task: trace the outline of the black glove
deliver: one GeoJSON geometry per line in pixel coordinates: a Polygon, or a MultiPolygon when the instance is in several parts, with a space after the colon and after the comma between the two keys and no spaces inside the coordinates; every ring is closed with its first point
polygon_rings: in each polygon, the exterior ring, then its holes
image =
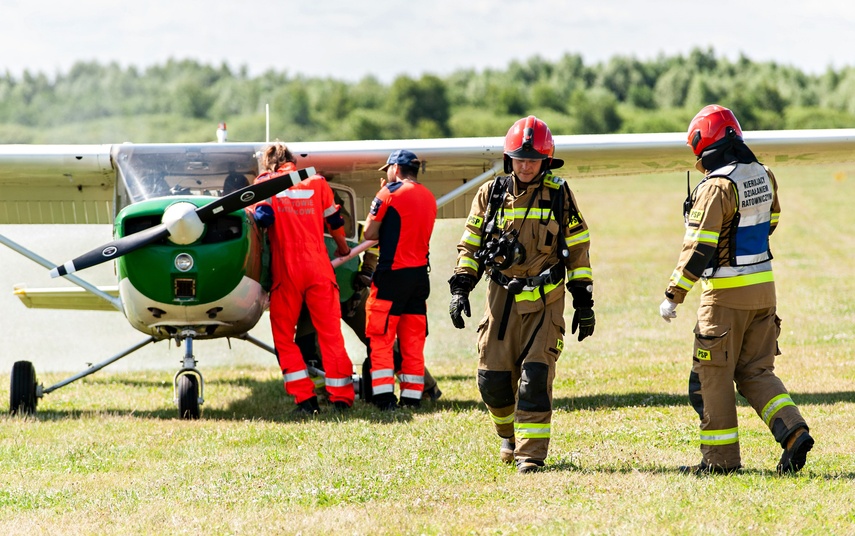
{"type": "Polygon", "coordinates": [[[572,295],[573,301],[572,305],[575,310],[571,325],[571,333],[575,334],[578,327],[579,330],[578,341],[582,341],[585,338],[593,334],[595,326],[595,317],[593,309],[594,302],[592,298],[592,284],[589,282],[571,281],[567,283],[567,289],[572,295]]]}
{"type": "Polygon", "coordinates": [[[467,297],[476,284],[476,280],[473,276],[463,273],[453,275],[449,282],[452,298],[449,307],[449,312],[453,325],[458,329],[462,329],[466,326],[462,317],[464,313],[467,317],[471,317],[470,305],[467,297]]]}
{"type": "Polygon", "coordinates": [[[458,329],[462,329],[466,326],[462,316],[464,313],[467,317],[471,317],[469,300],[468,299],[468,292],[464,294],[453,294],[449,307],[449,313],[454,327],[458,329]]]}
{"type": "Polygon", "coordinates": [[[580,308],[575,310],[571,326],[571,333],[575,334],[578,327],[579,330],[578,341],[581,341],[594,333],[595,325],[596,324],[594,311],[590,308],[580,308]]]}
{"type": "Polygon", "coordinates": [[[352,288],[358,292],[370,286],[372,281],[373,274],[374,273],[366,270],[361,270],[354,274],[352,282],[352,288]]]}

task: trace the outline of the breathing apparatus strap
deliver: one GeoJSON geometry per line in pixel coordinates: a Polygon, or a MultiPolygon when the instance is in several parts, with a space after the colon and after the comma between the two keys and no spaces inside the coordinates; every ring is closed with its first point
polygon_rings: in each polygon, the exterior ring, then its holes
{"type": "MultiPolygon", "coordinates": [[[[498,212],[498,207],[502,205],[506,193],[508,189],[508,181],[513,179],[509,176],[504,176],[496,178],[490,188],[488,205],[483,224],[482,231],[481,243],[476,254],[476,258],[481,256],[481,254],[487,241],[484,233],[495,220],[498,212]]],[[[485,266],[483,262],[479,262],[478,272],[475,280],[480,280],[485,270],[485,266]]]]}

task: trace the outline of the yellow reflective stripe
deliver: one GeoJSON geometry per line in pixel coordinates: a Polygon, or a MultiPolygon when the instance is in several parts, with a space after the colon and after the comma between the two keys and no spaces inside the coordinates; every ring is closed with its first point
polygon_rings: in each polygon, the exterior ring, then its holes
{"type": "MultiPolygon", "coordinates": [[[[514,297],[517,302],[526,301],[536,301],[541,299],[539,290],[536,288],[529,291],[524,291],[514,297]]],[[[553,284],[547,285],[543,287],[545,295],[560,286],[563,283],[561,282],[553,284]]]]}
{"type": "Polygon", "coordinates": [[[554,212],[550,209],[533,208],[529,209],[522,207],[515,207],[510,212],[506,212],[506,216],[515,219],[521,219],[524,217],[527,219],[544,219],[548,216],[550,220],[554,220],[554,212]]]}
{"type": "Polygon", "coordinates": [[[710,278],[702,280],[702,286],[703,290],[710,290],[742,287],[774,281],[773,271],[767,271],[750,274],[723,278],[710,278]]]}
{"type": "Polygon", "coordinates": [[[795,406],[795,404],[787,392],[773,398],[766,404],[761,413],[762,417],[767,425],[768,426],[776,413],[782,408],[788,406],[795,406]]]}
{"type": "Polygon", "coordinates": [[[780,213],[771,213],[771,217],[770,222],[771,225],[775,225],[778,223],[779,219],[780,213]]]}
{"type": "Polygon", "coordinates": [[[734,427],[734,428],[722,430],[702,430],[700,433],[700,443],[706,445],[722,445],[738,443],[738,427],[734,427]]]}
{"type": "Polygon", "coordinates": [[[457,267],[464,268],[468,268],[474,271],[478,272],[478,262],[468,257],[461,257],[458,261],[457,267]]]}
{"type": "Polygon", "coordinates": [[[568,272],[568,280],[586,279],[593,279],[592,274],[592,269],[589,267],[581,267],[568,272]]]}
{"type": "Polygon", "coordinates": [[[482,239],[480,235],[477,235],[467,230],[463,234],[461,240],[463,242],[471,245],[475,247],[480,247],[482,239]]]}
{"type": "Polygon", "coordinates": [[[590,241],[590,235],[588,229],[581,232],[570,236],[565,238],[565,242],[568,248],[581,243],[590,241]]]}
{"type": "Polygon", "coordinates": [[[520,439],[550,438],[551,434],[551,423],[515,423],[514,427],[515,431],[515,436],[520,439]]]}
{"type": "Polygon", "coordinates": [[[509,424],[514,422],[514,412],[507,416],[502,417],[489,413],[494,423],[500,425],[505,424],[509,424]]]}
{"type": "Polygon", "coordinates": [[[695,241],[703,243],[709,243],[717,246],[720,234],[718,232],[710,231],[706,231],[698,229],[687,229],[685,235],[685,239],[693,242],[695,241]]]}
{"type": "Polygon", "coordinates": [[[676,286],[685,290],[690,291],[693,287],[695,283],[682,276],[683,275],[676,270],[672,274],[670,281],[676,286]]]}

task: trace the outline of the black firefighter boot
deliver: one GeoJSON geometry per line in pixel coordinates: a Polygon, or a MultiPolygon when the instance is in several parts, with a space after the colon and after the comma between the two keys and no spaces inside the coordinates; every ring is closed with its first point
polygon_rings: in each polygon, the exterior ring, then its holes
{"type": "Polygon", "coordinates": [[[785,444],[784,451],[777,467],[778,474],[791,473],[796,473],[805,465],[807,453],[811,450],[814,445],[814,440],[809,434],[807,428],[802,427],[798,429],[790,435],[785,444]]]}

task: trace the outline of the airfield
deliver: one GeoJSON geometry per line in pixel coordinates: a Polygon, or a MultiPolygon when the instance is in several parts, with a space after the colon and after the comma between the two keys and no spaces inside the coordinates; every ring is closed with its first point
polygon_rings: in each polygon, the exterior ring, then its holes
{"type": "MultiPolygon", "coordinates": [[[[149,346],[92,376],[40,399],[36,417],[8,417],[9,373],[15,360],[31,360],[46,386],[143,339],[119,313],[28,310],[11,293],[16,283],[39,287],[63,284],[49,279],[46,270],[6,248],[0,248],[0,397],[4,414],[0,419],[0,534],[253,534],[263,531],[276,534],[853,534],[855,518],[851,489],[855,475],[855,281],[852,201],[855,197],[855,164],[817,167],[777,167],[771,163],[779,183],[782,211],[779,227],[771,239],[782,331],[776,369],[805,417],[817,442],[803,471],[791,478],[774,474],[781,448],[744,400],[739,401],[740,434],[744,470],[733,476],[696,478],[678,474],[675,466],[699,462],[697,419],[686,398],[692,334],[700,289],[694,289],[669,325],[658,316],[658,305],[678,255],[683,234],[682,202],[686,194],[685,174],[574,180],[569,182],[590,228],[596,322],[595,335],[579,344],[568,330],[554,385],[553,435],[545,472],[523,476],[498,461],[498,442],[475,385],[475,327],[483,311],[485,280],[477,286],[465,330],[454,330],[447,315],[448,287],[464,220],[438,220],[431,244],[431,282],[426,362],[445,394],[418,410],[382,414],[358,400],[352,412],[336,415],[327,405],[318,419],[294,420],[273,355],[241,341],[199,341],[193,348],[208,384],[200,421],[179,421],[172,401],[171,376],[180,365],[182,351],[165,341],[149,346]]],[[[0,226],[0,232],[53,261],[61,262],[110,240],[109,226],[0,226]]],[[[77,274],[95,284],[115,284],[111,265],[105,264],[77,274]]],[[[346,326],[343,330],[356,371],[365,353],[346,326]]],[[[272,344],[266,314],[251,334],[272,344]]]]}

